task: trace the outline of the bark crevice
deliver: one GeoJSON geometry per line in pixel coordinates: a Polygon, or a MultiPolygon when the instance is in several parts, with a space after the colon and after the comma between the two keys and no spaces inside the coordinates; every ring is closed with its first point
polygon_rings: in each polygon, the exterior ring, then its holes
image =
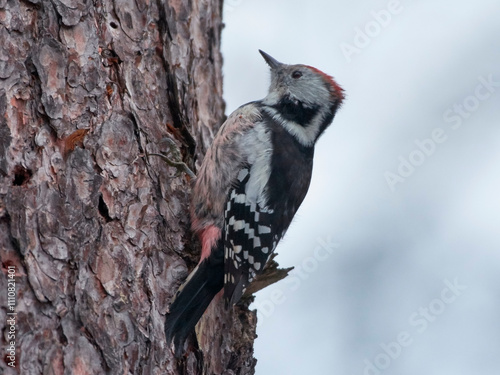
{"type": "MultiPolygon", "coordinates": [[[[194,337],[191,353],[181,363],[174,360],[170,348],[166,347],[163,326],[170,299],[199,257],[199,246],[189,230],[190,179],[177,168],[147,154],[165,151],[162,139],[172,139],[182,161],[194,170],[224,118],[220,42],[222,2],[163,1],[81,2],[40,0],[35,2],[0,1],[0,187],[0,289],[6,290],[6,267],[15,265],[17,298],[16,369],[0,360],[0,372],[31,374],[253,374],[255,364],[252,347],[255,329],[255,314],[242,304],[230,315],[215,300],[194,337]]],[[[0,330],[5,333],[6,297],[0,293],[0,330]]]]}

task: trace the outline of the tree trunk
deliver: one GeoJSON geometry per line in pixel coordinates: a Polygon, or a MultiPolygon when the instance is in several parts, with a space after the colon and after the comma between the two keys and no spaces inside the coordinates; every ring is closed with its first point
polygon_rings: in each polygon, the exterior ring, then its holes
{"type": "Polygon", "coordinates": [[[0,0],[0,243],[1,247],[0,300],[0,327],[2,331],[2,349],[14,344],[14,361],[4,349],[0,366],[2,374],[254,374],[253,344],[257,316],[243,303],[228,314],[219,300],[215,298],[191,339],[187,355],[177,361],[165,343],[164,322],[171,298],[199,257],[199,247],[189,230],[188,208],[191,183],[183,168],[151,154],[165,152],[170,159],[195,169],[224,117],[220,47],[222,0],[121,1],[27,0],[0,0]],[[15,282],[15,300],[8,291],[15,282]]]}

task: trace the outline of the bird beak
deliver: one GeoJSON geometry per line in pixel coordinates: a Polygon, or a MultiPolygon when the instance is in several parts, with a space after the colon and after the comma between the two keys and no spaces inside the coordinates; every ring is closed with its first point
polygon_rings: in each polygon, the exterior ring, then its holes
{"type": "Polygon", "coordinates": [[[261,50],[259,50],[260,53],[263,57],[268,65],[270,66],[271,70],[273,70],[277,68],[283,64],[278,61],[266,53],[261,50]]]}

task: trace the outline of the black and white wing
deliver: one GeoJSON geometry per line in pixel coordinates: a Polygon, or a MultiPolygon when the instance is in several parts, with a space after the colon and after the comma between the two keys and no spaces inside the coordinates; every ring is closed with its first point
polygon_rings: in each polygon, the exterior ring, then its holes
{"type": "Polygon", "coordinates": [[[223,233],[224,237],[224,297],[227,307],[239,301],[249,283],[261,272],[280,239],[280,235],[273,232],[273,220],[275,219],[273,210],[266,208],[247,195],[246,188],[251,176],[251,169],[249,165],[240,170],[234,187],[229,194],[224,215],[225,224],[223,233]]]}

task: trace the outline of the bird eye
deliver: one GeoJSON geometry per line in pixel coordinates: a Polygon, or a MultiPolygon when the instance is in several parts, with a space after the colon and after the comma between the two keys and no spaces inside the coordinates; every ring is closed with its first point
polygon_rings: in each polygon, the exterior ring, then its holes
{"type": "Polygon", "coordinates": [[[302,77],[302,73],[299,71],[294,71],[292,74],[292,78],[297,79],[301,77],[302,77]]]}

